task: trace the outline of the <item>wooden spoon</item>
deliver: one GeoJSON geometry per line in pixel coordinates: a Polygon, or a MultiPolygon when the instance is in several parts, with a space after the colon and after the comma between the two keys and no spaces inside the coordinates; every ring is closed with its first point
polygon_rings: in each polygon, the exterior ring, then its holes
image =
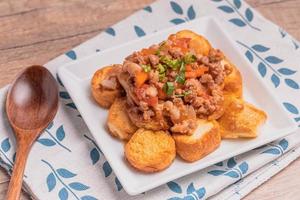
{"type": "Polygon", "coordinates": [[[53,119],[57,112],[58,106],[58,90],[56,81],[48,70],[41,66],[32,66],[25,69],[14,81],[7,95],[6,104],[6,112],[10,123],[15,133],[17,144],[16,160],[13,169],[13,171],[10,182],[7,195],[7,200],[18,200],[20,197],[22,182],[27,158],[33,143],[53,119]]]}

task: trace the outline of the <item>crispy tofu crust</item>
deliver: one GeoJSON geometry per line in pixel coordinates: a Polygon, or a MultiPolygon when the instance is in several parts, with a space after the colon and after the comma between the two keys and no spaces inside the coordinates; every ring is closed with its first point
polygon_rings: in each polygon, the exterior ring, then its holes
{"type": "Polygon", "coordinates": [[[138,128],[133,124],[128,116],[126,109],[126,98],[117,98],[111,106],[109,110],[107,124],[109,131],[111,135],[119,139],[124,140],[129,140],[131,136],[135,133],[138,128]]]}
{"type": "Polygon", "coordinates": [[[222,138],[231,138],[229,139],[238,138],[253,138],[257,137],[258,129],[261,125],[265,123],[267,116],[265,112],[242,100],[238,99],[233,96],[226,96],[225,99],[226,104],[225,107],[225,113],[218,121],[220,125],[221,134],[222,138]]]}
{"type": "MultiPolygon", "coordinates": [[[[201,54],[206,56],[208,55],[211,48],[211,46],[207,39],[204,38],[204,37],[189,30],[183,30],[181,31],[180,31],[175,34],[177,38],[191,38],[191,40],[189,44],[189,47],[194,50],[197,54],[201,54]]],[[[169,36],[172,37],[172,36],[173,35],[169,36]]]]}
{"type": "Polygon", "coordinates": [[[140,171],[150,173],[157,172],[162,170],[170,166],[176,156],[175,143],[173,139],[169,133],[164,131],[152,131],[143,129],[139,129],[134,134],[129,141],[125,146],[125,156],[131,166],[140,171]]]}
{"type": "Polygon", "coordinates": [[[110,73],[113,67],[114,66],[108,66],[100,69],[95,72],[91,81],[91,89],[92,95],[94,99],[100,106],[105,108],[109,108],[117,97],[121,96],[121,89],[111,90],[106,89],[102,87],[101,83],[110,73]]]}
{"type": "Polygon", "coordinates": [[[224,86],[223,90],[225,95],[230,95],[234,96],[238,98],[242,98],[243,94],[243,88],[242,77],[240,72],[235,65],[232,64],[228,59],[224,59],[224,61],[223,62],[231,67],[231,73],[227,76],[225,78],[224,82],[224,86]]]}
{"type": "Polygon", "coordinates": [[[200,120],[200,119],[197,121],[198,125],[193,134],[191,135],[174,134],[172,135],[175,141],[177,154],[184,160],[188,162],[193,162],[198,160],[202,158],[212,152],[219,147],[219,146],[221,142],[221,138],[219,128],[219,126],[217,122],[213,120],[214,121],[200,120]]]}

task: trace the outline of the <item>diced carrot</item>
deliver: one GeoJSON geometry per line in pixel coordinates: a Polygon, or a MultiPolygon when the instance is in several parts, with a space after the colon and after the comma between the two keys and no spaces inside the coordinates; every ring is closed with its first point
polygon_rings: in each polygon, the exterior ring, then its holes
{"type": "Polygon", "coordinates": [[[195,70],[191,71],[186,71],[185,73],[185,77],[188,78],[196,78],[202,75],[207,71],[208,71],[208,68],[203,66],[195,70]]]}
{"type": "Polygon", "coordinates": [[[140,71],[136,73],[135,78],[135,85],[138,89],[140,87],[145,83],[149,76],[148,73],[147,73],[143,71],[140,71]]]}
{"type": "Polygon", "coordinates": [[[192,71],[192,66],[190,64],[187,64],[185,65],[186,71],[192,71]]]}

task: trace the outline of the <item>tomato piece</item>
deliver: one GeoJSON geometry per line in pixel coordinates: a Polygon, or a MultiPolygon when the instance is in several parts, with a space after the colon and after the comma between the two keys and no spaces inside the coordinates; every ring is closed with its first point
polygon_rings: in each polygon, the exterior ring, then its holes
{"type": "Polygon", "coordinates": [[[140,87],[135,89],[135,91],[137,98],[141,101],[143,101],[147,103],[148,105],[153,106],[157,105],[158,101],[158,97],[157,96],[153,97],[149,97],[145,96],[145,92],[150,86],[148,84],[144,84],[140,87]]]}
{"type": "Polygon", "coordinates": [[[158,101],[158,97],[157,96],[155,97],[150,97],[146,99],[145,100],[145,101],[148,105],[153,106],[157,105],[158,101]]]}
{"type": "Polygon", "coordinates": [[[166,99],[167,95],[161,88],[157,89],[158,91],[158,95],[159,99],[166,99]]]}

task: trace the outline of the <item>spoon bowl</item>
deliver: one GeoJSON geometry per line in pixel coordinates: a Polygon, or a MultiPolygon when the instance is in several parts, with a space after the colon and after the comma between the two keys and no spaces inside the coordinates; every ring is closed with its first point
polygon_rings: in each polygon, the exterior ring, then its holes
{"type": "Polygon", "coordinates": [[[32,145],[42,132],[54,118],[57,112],[58,106],[58,91],[57,84],[54,78],[48,70],[41,66],[32,66],[25,69],[14,81],[7,95],[6,104],[6,111],[8,119],[15,134],[17,141],[17,149],[16,160],[13,168],[13,172],[8,190],[7,199],[10,200],[14,200],[19,199],[24,171],[27,158],[32,145]]]}

